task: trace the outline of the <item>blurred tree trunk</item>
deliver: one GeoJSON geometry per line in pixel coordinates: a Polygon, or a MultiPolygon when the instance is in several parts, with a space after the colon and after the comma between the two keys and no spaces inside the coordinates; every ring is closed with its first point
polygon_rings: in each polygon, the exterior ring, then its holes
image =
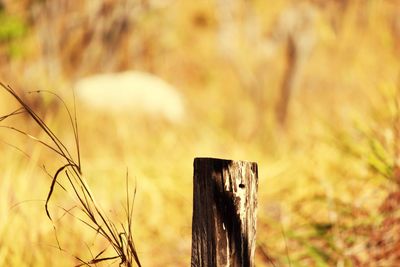
{"type": "Polygon", "coordinates": [[[283,77],[283,81],[280,90],[280,97],[277,104],[276,111],[276,116],[278,123],[284,127],[287,123],[288,114],[291,100],[294,92],[301,81],[302,73],[307,61],[305,60],[309,59],[315,45],[317,37],[317,10],[312,4],[303,4],[294,5],[283,11],[279,17],[274,27],[271,39],[272,46],[286,45],[286,68],[283,77]]]}
{"type": "Polygon", "coordinates": [[[277,119],[281,126],[285,126],[286,124],[290,100],[294,90],[299,82],[299,78],[301,77],[300,70],[301,72],[301,65],[299,61],[298,49],[296,45],[293,40],[289,40],[287,46],[286,58],[287,60],[286,68],[281,88],[280,97],[277,106],[276,113],[277,119]]]}

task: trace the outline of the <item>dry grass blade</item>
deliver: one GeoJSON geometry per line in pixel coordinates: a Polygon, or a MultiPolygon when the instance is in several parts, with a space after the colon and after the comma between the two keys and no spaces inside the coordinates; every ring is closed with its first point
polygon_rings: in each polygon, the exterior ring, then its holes
{"type": "MultiPolygon", "coordinates": [[[[45,203],[45,210],[48,217],[53,222],[48,206],[57,184],[74,199],[76,203],[74,207],[78,212],[82,212],[84,219],[72,213],[72,209],[66,209],[61,207],[65,213],[70,215],[87,226],[105,239],[113,249],[116,255],[99,258],[105,253],[107,249],[102,250],[95,256],[91,253],[92,259],[88,261],[75,257],[80,263],[76,266],[95,266],[99,262],[120,260],[120,266],[125,266],[130,267],[135,265],[141,266],[137,252],[134,245],[132,233],[133,205],[137,187],[131,201],[129,197],[128,180],[128,172],[126,178],[126,202],[127,228],[122,223],[120,229],[109,219],[96,202],[81,172],[81,166],[79,142],[78,127],[76,115],[76,109],[74,103],[74,115],[73,117],[64,100],[56,94],[46,91],[35,91],[38,92],[47,92],[57,97],[64,106],[68,115],[72,128],[75,141],[76,158],[74,158],[65,145],[43,120],[11,87],[0,83],[1,87],[11,94],[21,107],[6,115],[0,117],[0,122],[10,117],[25,113],[40,127],[50,140],[46,142],[12,126],[0,126],[0,128],[5,128],[24,135],[48,148],[63,160],[63,165],[58,168],[53,176],[47,197],[45,203]],[[69,187],[62,186],[59,180],[64,179],[69,187]]],[[[62,247],[58,244],[60,251],[62,247]]]]}
{"type": "Polygon", "coordinates": [[[64,159],[68,161],[69,163],[77,165],[78,169],[79,170],[80,170],[80,166],[75,163],[69,151],[66,147],[48,126],[40,117],[22,98],[9,86],[7,86],[2,83],[0,83],[1,86],[17,100],[22,107],[26,112],[37,124],[46,134],[49,137],[56,147],[56,150],[62,155],[64,159]]]}
{"type": "Polygon", "coordinates": [[[88,262],[84,262],[81,264],[75,265],[75,267],[78,267],[86,265],[87,266],[93,265],[104,261],[114,260],[119,258],[119,256],[114,256],[110,257],[100,258],[95,258],[88,262]]]}
{"type": "Polygon", "coordinates": [[[54,152],[61,156],[63,156],[63,154],[61,153],[55,148],[43,141],[21,130],[11,126],[0,126],[0,128],[6,128],[10,130],[14,131],[26,136],[27,137],[35,141],[40,143],[54,152]]]}
{"type": "Polygon", "coordinates": [[[73,117],[67,105],[63,99],[57,94],[48,90],[37,90],[35,91],[31,91],[27,93],[46,93],[50,94],[55,97],[61,102],[63,106],[65,111],[67,112],[72,128],[74,135],[75,142],[75,146],[77,150],[77,156],[78,166],[81,166],[80,161],[81,163],[80,157],[79,138],[77,120],[76,114],[75,95],[73,90],[74,106],[74,115],[73,117]]]}
{"type": "MultiPolygon", "coordinates": [[[[23,154],[26,158],[30,159],[31,157],[31,156],[20,148],[14,145],[9,143],[2,140],[0,140],[0,141],[8,146],[13,148],[23,154]]],[[[50,178],[54,178],[53,177],[46,169],[45,166],[40,166],[41,170],[47,174],[50,178]]],[[[57,185],[58,185],[65,191],[66,191],[65,187],[57,181],[56,180],[57,185]]],[[[36,140],[39,141],[40,143],[40,140],[36,140]]],[[[0,127],[2,127],[1,125],[0,127]]]]}
{"type": "Polygon", "coordinates": [[[19,108],[16,110],[6,115],[0,117],[0,122],[10,117],[21,114],[25,113],[25,111],[22,107],[20,108],[19,108]]]}
{"type": "Polygon", "coordinates": [[[48,195],[46,200],[45,207],[46,213],[50,220],[52,220],[48,209],[48,204],[51,197],[53,193],[55,185],[56,184],[58,175],[66,168],[68,167],[72,167],[75,165],[70,164],[66,164],[58,169],[55,174],[52,181],[48,195]]]}

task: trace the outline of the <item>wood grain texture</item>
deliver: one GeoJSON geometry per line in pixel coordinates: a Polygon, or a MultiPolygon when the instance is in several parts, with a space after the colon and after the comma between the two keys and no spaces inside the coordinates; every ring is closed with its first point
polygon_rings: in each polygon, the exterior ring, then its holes
{"type": "Polygon", "coordinates": [[[257,206],[258,171],[257,164],[252,162],[236,161],[208,158],[195,158],[194,163],[194,179],[192,237],[192,244],[191,267],[250,267],[254,266],[254,257],[256,234],[257,206]]]}

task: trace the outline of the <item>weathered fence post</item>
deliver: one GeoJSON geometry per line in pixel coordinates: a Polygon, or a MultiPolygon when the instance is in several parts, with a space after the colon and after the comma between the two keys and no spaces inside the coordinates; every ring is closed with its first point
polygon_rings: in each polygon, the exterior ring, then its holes
{"type": "Polygon", "coordinates": [[[192,234],[192,244],[191,267],[254,267],[254,257],[256,234],[258,173],[257,163],[209,158],[195,158],[194,163],[194,184],[192,234]]]}

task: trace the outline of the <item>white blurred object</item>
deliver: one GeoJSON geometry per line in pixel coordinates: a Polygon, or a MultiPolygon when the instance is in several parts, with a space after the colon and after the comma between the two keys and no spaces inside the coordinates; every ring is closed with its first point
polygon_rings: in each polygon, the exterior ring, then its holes
{"type": "Polygon", "coordinates": [[[155,75],[143,72],[135,71],[129,71],[118,73],[100,74],[87,77],[77,81],[75,85],[77,101],[87,107],[105,112],[139,114],[165,119],[170,122],[175,123],[182,121],[185,113],[183,98],[179,92],[174,87],[155,75]]]}

